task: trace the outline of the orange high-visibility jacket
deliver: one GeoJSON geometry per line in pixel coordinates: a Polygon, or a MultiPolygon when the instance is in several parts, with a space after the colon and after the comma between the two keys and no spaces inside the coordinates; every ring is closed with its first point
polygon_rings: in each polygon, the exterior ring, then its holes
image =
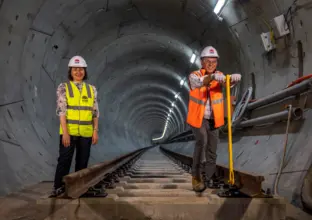
{"type": "MultiPolygon", "coordinates": [[[[203,119],[208,95],[209,94],[211,107],[213,112],[213,116],[215,121],[215,129],[224,125],[224,102],[222,90],[221,86],[216,80],[212,80],[209,87],[203,86],[199,88],[192,89],[190,85],[189,100],[187,119],[187,123],[191,126],[196,128],[200,128],[202,124],[203,119]]],[[[200,77],[204,76],[206,71],[203,69],[199,69],[201,70],[193,72],[193,73],[200,77]]]]}

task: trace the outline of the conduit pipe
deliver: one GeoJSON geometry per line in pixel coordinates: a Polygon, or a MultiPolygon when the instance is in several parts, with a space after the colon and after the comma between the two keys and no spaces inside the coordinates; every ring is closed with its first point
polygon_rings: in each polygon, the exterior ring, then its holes
{"type": "Polygon", "coordinates": [[[279,101],[291,96],[299,94],[308,90],[312,87],[312,78],[309,79],[304,81],[298,84],[293,86],[277,92],[266,97],[258,100],[252,103],[248,104],[246,110],[250,110],[249,111],[275,102],[279,101]]]}
{"type": "Polygon", "coordinates": [[[240,121],[242,117],[244,114],[252,95],[253,89],[252,87],[249,87],[243,95],[240,101],[236,107],[233,114],[232,122],[233,126],[240,121]]]}
{"type": "MultiPolygon", "coordinates": [[[[244,121],[243,121],[236,126],[238,127],[249,127],[262,124],[276,122],[285,119],[287,119],[289,111],[287,108],[286,110],[276,113],[271,114],[244,121]]],[[[300,108],[292,108],[291,113],[291,119],[296,120],[301,119],[303,115],[303,110],[300,108]]]]}
{"type": "MultiPolygon", "coordinates": [[[[242,120],[243,116],[246,110],[248,104],[251,99],[253,91],[253,87],[249,87],[245,92],[240,100],[236,106],[232,116],[232,131],[234,134],[237,124],[239,124],[242,120]]],[[[226,131],[227,133],[228,129],[227,125],[224,125],[221,129],[221,131],[225,133],[226,131]]]]}

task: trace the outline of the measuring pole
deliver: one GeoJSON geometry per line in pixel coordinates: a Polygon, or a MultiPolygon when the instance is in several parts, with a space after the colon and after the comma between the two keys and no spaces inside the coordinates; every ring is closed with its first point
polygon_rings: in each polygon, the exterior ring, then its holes
{"type": "Polygon", "coordinates": [[[226,92],[227,108],[227,112],[228,130],[228,143],[229,161],[229,181],[228,179],[229,184],[234,185],[235,181],[234,176],[233,159],[232,144],[232,128],[231,109],[231,105],[230,86],[230,81],[231,77],[230,75],[226,75],[226,92]]]}

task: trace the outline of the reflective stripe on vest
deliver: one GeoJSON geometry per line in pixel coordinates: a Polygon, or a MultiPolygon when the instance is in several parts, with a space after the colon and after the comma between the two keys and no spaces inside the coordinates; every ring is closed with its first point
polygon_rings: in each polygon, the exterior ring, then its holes
{"type": "Polygon", "coordinates": [[[67,106],[67,109],[78,110],[86,110],[93,111],[93,107],[83,106],[67,106]]]}
{"type": "Polygon", "coordinates": [[[86,121],[72,120],[66,120],[68,124],[84,125],[91,125],[94,123],[91,121],[86,121]]]}
{"type": "MultiPolygon", "coordinates": [[[[67,82],[66,84],[68,89],[69,95],[72,99],[74,96],[73,90],[72,86],[70,82],[67,82]]],[[[87,89],[86,87],[87,91],[88,98],[91,98],[91,89],[90,88],[91,86],[87,84],[87,89]]]]}
{"type": "MultiPolygon", "coordinates": [[[[94,96],[92,86],[83,82],[82,88],[80,92],[75,84],[71,82],[67,82],[66,85],[67,109],[66,115],[67,129],[69,134],[73,136],[92,137],[93,131],[93,114],[94,96]]],[[[60,125],[60,134],[64,134],[63,133],[62,129],[60,125]]]]}
{"type": "Polygon", "coordinates": [[[214,104],[219,104],[223,102],[224,101],[222,97],[221,99],[211,100],[211,103],[214,104]]]}
{"type": "Polygon", "coordinates": [[[205,105],[206,104],[205,101],[198,99],[192,96],[189,96],[189,99],[196,103],[201,105],[205,105]]]}

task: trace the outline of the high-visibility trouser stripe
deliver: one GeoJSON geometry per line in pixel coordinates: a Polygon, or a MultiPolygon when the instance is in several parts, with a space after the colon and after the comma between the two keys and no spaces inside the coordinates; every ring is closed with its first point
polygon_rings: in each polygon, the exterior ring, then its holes
{"type": "Polygon", "coordinates": [[[223,102],[223,101],[222,97],[221,99],[212,100],[212,104],[219,104],[223,102]]]}
{"type": "MultiPolygon", "coordinates": [[[[73,90],[72,86],[70,82],[68,82],[66,83],[68,88],[69,94],[69,96],[73,98],[74,96],[73,90]]],[[[88,84],[86,84],[86,86],[88,98],[91,98],[91,91],[90,87],[92,87],[88,84]]]]}
{"type": "Polygon", "coordinates": [[[191,100],[196,103],[201,105],[205,105],[205,101],[197,99],[197,98],[191,96],[189,97],[190,99],[191,100]]]}
{"type": "Polygon", "coordinates": [[[67,120],[67,123],[70,124],[86,125],[91,125],[94,123],[91,121],[86,121],[72,120],[67,120]]]}
{"type": "Polygon", "coordinates": [[[76,110],[88,110],[93,111],[93,107],[83,106],[69,106],[68,104],[67,109],[76,110]]]}

